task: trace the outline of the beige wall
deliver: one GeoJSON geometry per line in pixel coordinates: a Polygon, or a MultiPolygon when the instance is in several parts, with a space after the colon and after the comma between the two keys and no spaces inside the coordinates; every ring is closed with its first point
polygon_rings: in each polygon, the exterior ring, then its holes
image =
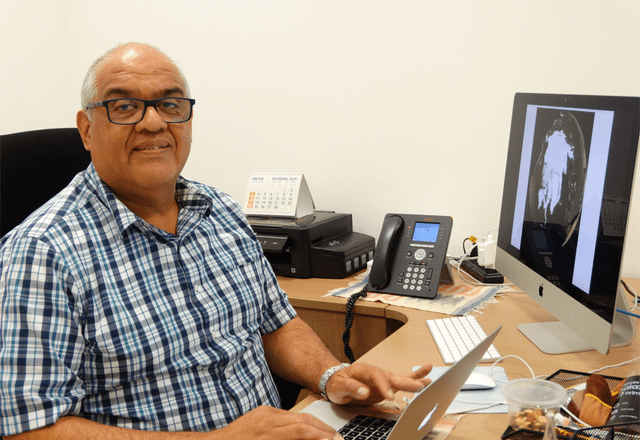
{"type": "MultiPolygon", "coordinates": [[[[92,60],[119,42],[138,41],[153,43],[173,57],[187,74],[195,98],[194,145],[184,175],[213,185],[242,200],[250,171],[304,172],[318,208],[353,213],[355,229],[377,237],[384,216],[387,211],[449,215],[455,220],[449,253],[460,255],[465,236],[482,236],[497,227],[513,96],[516,91],[640,96],[640,2],[636,0],[441,1],[371,0],[206,1],[120,0],[105,2],[79,0],[0,0],[0,133],[75,125],[81,79],[92,60]]],[[[640,166],[636,166],[635,194],[623,274],[640,278],[640,166]]]]}

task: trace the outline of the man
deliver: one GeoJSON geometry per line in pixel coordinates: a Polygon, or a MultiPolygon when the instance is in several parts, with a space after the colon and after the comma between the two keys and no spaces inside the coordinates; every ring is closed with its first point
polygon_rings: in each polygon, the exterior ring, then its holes
{"type": "Polygon", "coordinates": [[[417,391],[428,384],[429,365],[408,376],[398,376],[359,362],[343,369],[313,331],[295,315],[237,204],[215,189],[179,177],[190,151],[193,102],[182,74],[164,54],[147,45],[129,44],[114,49],[94,63],[83,85],[83,103],[76,122],[86,149],[91,152],[92,164],[63,191],[3,239],[0,254],[0,372],[0,435],[22,438],[170,438],[177,437],[307,439],[334,438],[336,431],[311,416],[278,410],[279,400],[269,369],[287,380],[296,382],[340,404],[356,401],[370,403],[393,397],[395,390],[417,391]]]}

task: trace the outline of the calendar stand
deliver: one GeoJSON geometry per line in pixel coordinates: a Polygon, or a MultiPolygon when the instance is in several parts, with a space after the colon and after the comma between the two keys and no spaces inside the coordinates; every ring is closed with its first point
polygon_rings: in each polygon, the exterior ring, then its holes
{"type": "Polygon", "coordinates": [[[247,189],[243,211],[245,215],[257,216],[286,217],[300,218],[313,213],[314,205],[305,177],[302,173],[251,173],[247,189]]]}

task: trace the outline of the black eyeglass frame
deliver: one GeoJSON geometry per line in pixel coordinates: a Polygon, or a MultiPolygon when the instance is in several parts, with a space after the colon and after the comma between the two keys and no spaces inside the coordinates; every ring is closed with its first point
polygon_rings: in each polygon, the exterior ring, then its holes
{"type": "Polygon", "coordinates": [[[100,101],[93,103],[87,105],[86,110],[100,107],[104,107],[106,109],[108,120],[112,123],[118,125],[133,125],[137,124],[144,119],[148,107],[153,107],[162,118],[162,113],[158,111],[157,104],[158,102],[170,99],[173,99],[190,102],[189,114],[187,119],[179,121],[167,121],[163,119],[164,122],[169,123],[183,123],[188,121],[192,118],[193,105],[195,105],[196,99],[180,97],[165,97],[151,100],[147,100],[136,98],[118,98],[100,101]],[[121,100],[127,100],[141,102],[145,104],[139,120],[135,122],[114,122],[111,118],[108,106],[110,102],[120,101],[121,100]]]}

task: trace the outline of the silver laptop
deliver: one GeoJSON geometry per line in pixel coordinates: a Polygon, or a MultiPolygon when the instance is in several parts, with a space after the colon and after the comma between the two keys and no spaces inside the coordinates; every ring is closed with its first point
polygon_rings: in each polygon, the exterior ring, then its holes
{"type": "Polygon", "coordinates": [[[447,370],[442,376],[433,382],[411,401],[400,416],[386,413],[365,411],[361,408],[335,405],[325,401],[317,401],[311,404],[301,411],[312,414],[335,429],[347,440],[352,439],[423,440],[441,418],[485,353],[503,326],[499,326],[470,352],[447,370]]]}

